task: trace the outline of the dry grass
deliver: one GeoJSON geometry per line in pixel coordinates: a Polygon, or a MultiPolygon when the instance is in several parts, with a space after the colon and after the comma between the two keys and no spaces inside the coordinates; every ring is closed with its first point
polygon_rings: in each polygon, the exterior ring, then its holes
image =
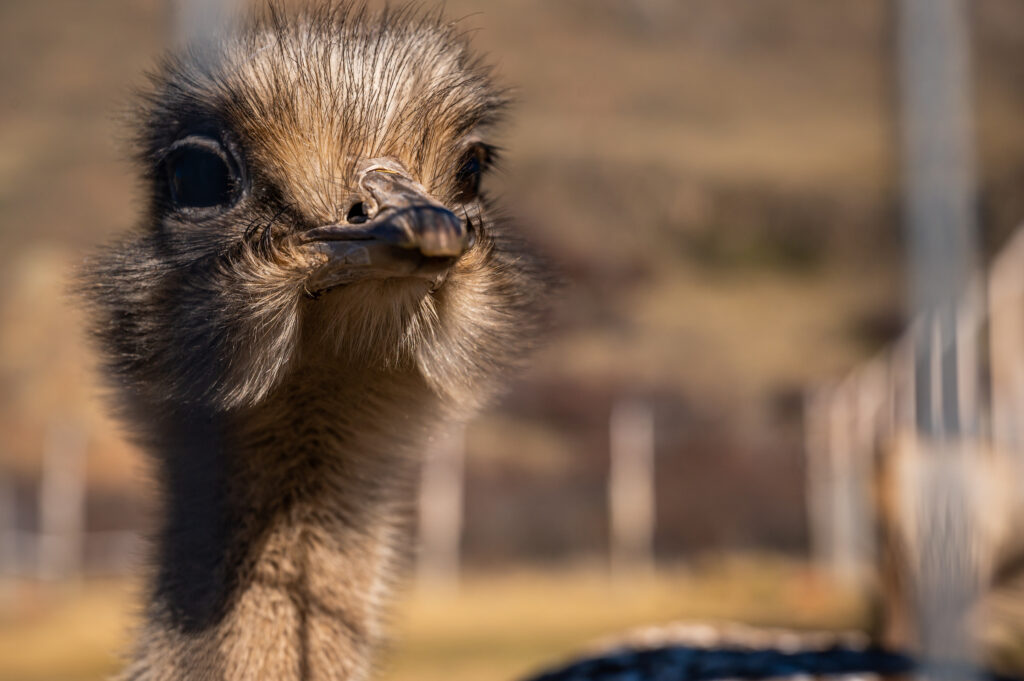
{"type": "MultiPolygon", "coordinates": [[[[613,584],[600,572],[586,569],[469,575],[457,592],[425,587],[414,590],[400,608],[395,648],[382,668],[382,681],[458,681],[511,680],[579,651],[594,641],[639,626],[676,620],[733,621],[804,627],[854,627],[863,617],[857,600],[798,564],[769,559],[716,561],[691,571],[681,569],[613,584]]],[[[90,582],[78,587],[46,588],[22,584],[5,584],[13,604],[0,619],[0,677],[3,681],[90,680],[103,678],[118,668],[115,652],[124,648],[135,602],[131,585],[124,582],[90,582]]]]}
{"type": "Polygon", "coordinates": [[[43,585],[27,583],[0,583],[0,601],[10,601],[10,607],[3,608],[0,618],[0,678],[4,681],[88,681],[105,678],[118,667],[117,651],[124,649],[134,601],[132,588],[125,582],[93,582],[77,585],[43,585]]]}

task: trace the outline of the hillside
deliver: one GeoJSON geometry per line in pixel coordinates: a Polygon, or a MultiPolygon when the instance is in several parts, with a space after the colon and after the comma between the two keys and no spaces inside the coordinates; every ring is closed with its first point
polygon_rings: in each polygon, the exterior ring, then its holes
{"type": "MultiPolygon", "coordinates": [[[[659,549],[666,556],[737,546],[798,550],[804,543],[799,395],[806,385],[842,372],[889,340],[902,324],[903,277],[890,4],[877,0],[827,5],[797,0],[622,0],[449,1],[447,11],[495,61],[501,80],[516,86],[503,170],[491,183],[568,282],[559,299],[559,323],[536,363],[503,404],[470,427],[466,555],[479,562],[593,554],[603,549],[607,414],[618,397],[639,394],[655,402],[658,421],[659,549]]],[[[122,113],[133,85],[167,40],[166,4],[156,1],[10,0],[0,5],[0,74],[7,93],[0,103],[0,469],[16,475],[26,511],[48,427],[70,419],[88,434],[95,526],[114,527],[147,503],[136,454],[101,411],[75,299],[67,295],[68,274],[90,247],[129,227],[137,212],[138,191],[126,159],[122,113]]],[[[1024,6],[1013,0],[978,0],[974,2],[982,240],[990,253],[1024,215],[1020,186],[1024,179],[1024,6]]]]}

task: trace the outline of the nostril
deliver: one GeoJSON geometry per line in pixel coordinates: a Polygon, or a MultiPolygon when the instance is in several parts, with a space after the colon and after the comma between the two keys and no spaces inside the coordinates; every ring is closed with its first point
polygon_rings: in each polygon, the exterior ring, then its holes
{"type": "Polygon", "coordinates": [[[348,212],[346,218],[347,222],[351,224],[361,224],[367,222],[369,218],[364,202],[360,202],[353,203],[348,212]]]}

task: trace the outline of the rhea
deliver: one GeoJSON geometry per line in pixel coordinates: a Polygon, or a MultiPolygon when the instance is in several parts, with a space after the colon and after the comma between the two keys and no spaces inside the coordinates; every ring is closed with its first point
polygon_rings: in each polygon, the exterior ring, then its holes
{"type": "Polygon", "coordinates": [[[120,413],[154,462],[162,510],[153,545],[144,621],[123,679],[364,679],[381,640],[384,605],[410,541],[408,519],[421,450],[439,423],[469,418],[492,394],[502,374],[519,363],[530,344],[547,287],[536,260],[481,192],[481,179],[495,160],[493,137],[507,99],[456,30],[436,17],[408,11],[374,13],[337,7],[296,13],[272,8],[217,42],[166,58],[139,100],[136,153],[146,192],[145,210],[135,231],[90,259],[86,274],[98,338],[120,413]]]}

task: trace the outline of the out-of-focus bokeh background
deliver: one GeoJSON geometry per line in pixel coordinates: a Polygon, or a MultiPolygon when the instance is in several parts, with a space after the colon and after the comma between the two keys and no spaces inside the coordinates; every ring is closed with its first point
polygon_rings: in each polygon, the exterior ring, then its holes
{"type": "MultiPolygon", "coordinates": [[[[906,232],[903,228],[895,1],[828,3],[794,0],[448,0],[446,14],[460,20],[518,98],[505,139],[505,169],[490,184],[570,283],[561,293],[557,331],[507,398],[434,454],[424,493],[424,559],[396,617],[398,631],[385,679],[512,679],[600,638],[637,625],[683,619],[744,621],[801,627],[885,628],[885,532],[892,486],[881,440],[893,430],[888,396],[901,385],[893,347],[908,324],[906,232]]],[[[154,504],[144,461],[106,414],[69,276],[90,247],[130,227],[139,209],[122,114],[143,71],[177,35],[173,3],[162,0],[7,0],[0,4],[0,472],[0,680],[99,679],[115,670],[137,608],[135,575],[154,504]]],[[[980,263],[1000,262],[1010,288],[1024,257],[1003,255],[1024,215],[1024,4],[1016,0],[972,0],[969,13],[980,263]]],[[[1023,607],[1006,605],[994,639],[1003,659],[1013,659],[1023,607]]],[[[995,356],[1000,334],[985,331],[980,354],[995,356]]],[[[1005,384],[995,369],[983,389],[1005,384]]],[[[1008,519],[1002,507],[982,515],[1008,519]]]]}

